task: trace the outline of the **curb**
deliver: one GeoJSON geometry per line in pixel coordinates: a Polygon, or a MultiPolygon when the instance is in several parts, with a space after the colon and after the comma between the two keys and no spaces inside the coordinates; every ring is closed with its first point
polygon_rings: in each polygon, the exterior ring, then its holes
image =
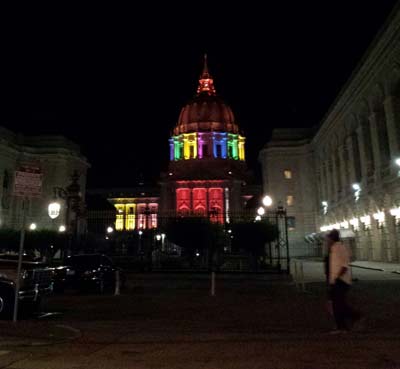
{"type": "Polygon", "coordinates": [[[358,265],[350,264],[351,267],[354,267],[364,269],[371,270],[380,271],[384,272],[385,270],[381,268],[370,267],[362,266],[358,265]]]}
{"type": "Polygon", "coordinates": [[[364,269],[379,271],[383,272],[387,272],[395,274],[399,274],[400,276],[400,272],[399,270],[395,270],[389,271],[382,268],[369,267],[363,266],[358,265],[350,264],[351,267],[354,267],[364,269]]]}
{"type": "Polygon", "coordinates": [[[6,336],[0,337],[0,347],[34,347],[47,346],[67,343],[76,340],[82,336],[82,332],[78,329],[65,325],[56,325],[55,328],[60,328],[73,333],[73,334],[66,338],[62,338],[58,339],[56,337],[52,338],[22,338],[18,337],[6,336]]]}

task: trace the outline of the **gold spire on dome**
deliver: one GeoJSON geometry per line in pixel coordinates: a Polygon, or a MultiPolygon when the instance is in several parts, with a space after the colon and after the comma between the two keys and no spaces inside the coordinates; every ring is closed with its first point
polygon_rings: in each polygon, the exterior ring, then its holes
{"type": "Polygon", "coordinates": [[[205,54],[204,57],[204,64],[202,73],[199,80],[199,85],[197,90],[197,94],[202,94],[204,93],[210,95],[216,95],[216,93],[214,85],[213,80],[210,74],[209,74],[207,62],[207,54],[205,54]]]}

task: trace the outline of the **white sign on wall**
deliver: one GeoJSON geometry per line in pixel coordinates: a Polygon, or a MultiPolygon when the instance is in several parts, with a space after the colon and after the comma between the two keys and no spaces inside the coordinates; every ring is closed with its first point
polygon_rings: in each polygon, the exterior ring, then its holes
{"type": "Polygon", "coordinates": [[[24,165],[19,168],[15,173],[14,188],[14,195],[24,197],[40,197],[42,192],[42,174],[40,168],[36,166],[24,165]]]}

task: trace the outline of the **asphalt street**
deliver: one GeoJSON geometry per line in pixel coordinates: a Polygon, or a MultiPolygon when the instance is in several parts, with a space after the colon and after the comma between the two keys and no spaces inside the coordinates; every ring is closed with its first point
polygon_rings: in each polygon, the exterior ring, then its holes
{"type": "MultiPolygon", "coordinates": [[[[209,275],[171,274],[131,274],[127,288],[120,296],[106,295],[86,295],[69,292],[49,298],[48,309],[62,314],[49,319],[21,321],[13,334],[32,337],[31,344],[5,341],[0,346],[0,368],[30,369],[63,368],[81,369],[86,368],[243,368],[322,369],[327,368],[400,369],[400,316],[399,301],[400,279],[383,279],[363,274],[354,284],[351,296],[352,303],[363,311],[366,317],[365,321],[352,332],[339,336],[328,334],[334,323],[325,308],[326,298],[325,285],[319,281],[307,282],[305,293],[287,278],[268,275],[217,275],[216,296],[211,297],[209,275]],[[68,327],[78,333],[63,341],[58,339],[54,326],[68,327]]],[[[12,334],[12,323],[1,322],[2,332],[12,334]]]]}

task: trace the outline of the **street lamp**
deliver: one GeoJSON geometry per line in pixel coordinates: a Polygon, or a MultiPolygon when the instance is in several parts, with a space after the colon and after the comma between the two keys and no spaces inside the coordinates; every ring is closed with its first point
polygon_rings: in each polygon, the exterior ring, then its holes
{"type": "Polygon", "coordinates": [[[265,210],[264,207],[260,207],[257,209],[257,213],[259,216],[263,216],[265,214],[265,210]]]}
{"type": "Polygon", "coordinates": [[[353,183],[352,186],[353,191],[354,189],[354,193],[355,201],[358,201],[360,196],[361,188],[360,184],[358,183],[353,183]]]}
{"type": "Polygon", "coordinates": [[[109,234],[113,232],[114,231],[113,227],[109,226],[108,228],[107,226],[107,233],[109,234]]]}
{"type": "Polygon", "coordinates": [[[271,206],[273,202],[271,197],[267,195],[262,199],[262,201],[263,205],[267,207],[271,206]]]}
{"type": "Polygon", "coordinates": [[[66,227],[64,225],[60,225],[62,226],[59,226],[59,232],[61,232],[61,233],[66,231],[66,227]]]}
{"type": "Polygon", "coordinates": [[[37,229],[37,227],[36,223],[31,223],[29,227],[30,231],[31,229],[32,231],[37,229]]]}
{"type": "Polygon", "coordinates": [[[55,201],[51,203],[50,203],[48,207],[48,214],[51,219],[55,219],[59,216],[61,208],[61,206],[59,202],[55,201]]]}
{"type": "MultiPolygon", "coordinates": [[[[396,158],[394,162],[395,162],[396,165],[400,168],[400,158],[396,158]]],[[[397,172],[397,176],[400,177],[400,170],[397,172]]]]}
{"type": "Polygon", "coordinates": [[[328,211],[328,202],[326,201],[322,201],[321,204],[323,208],[323,214],[326,215],[328,211]]]}
{"type": "Polygon", "coordinates": [[[66,226],[63,232],[68,229],[68,252],[72,254],[72,238],[75,237],[75,241],[78,241],[78,217],[81,216],[81,197],[80,186],[78,182],[80,176],[78,172],[74,171],[71,177],[71,184],[69,185],[65,189],[61,187],[53,187],[54,195],[54,201],[51,202],[48,207],[48,214],[51,219],[56,219],[60,215],[61,207],[58,199],[62,199],[66,201],[66,212],[65,216],[66,226]],[[70,220],[72,211],[74,214],[74,218],[70,220]]]}

